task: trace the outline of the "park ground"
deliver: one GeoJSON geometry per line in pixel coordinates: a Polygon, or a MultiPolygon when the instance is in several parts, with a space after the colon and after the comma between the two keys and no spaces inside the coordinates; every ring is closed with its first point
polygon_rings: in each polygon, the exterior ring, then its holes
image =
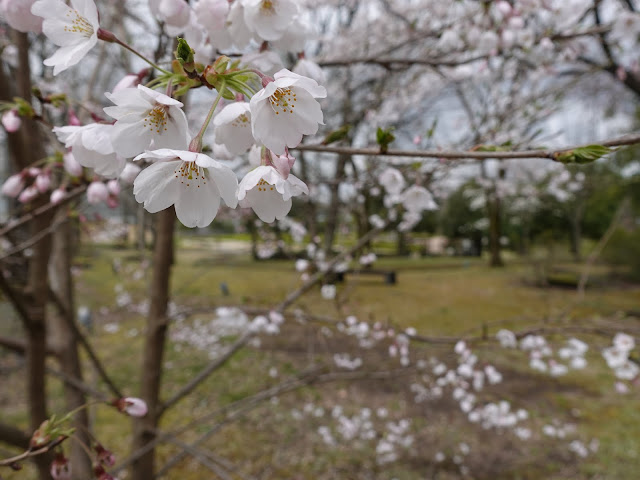
{"type": "MultiPolygon", "coordinates": [[[[257,404],[226,423],[222,412],[181,436],[178,441],[190,441],[207,432],[211,436],[200,445],[232,472],[230,478],[317,479],[419,479],[428,478],[535,479],[636,479],[640,466],[640,416],[637,386],[625,395],[614,392],[614,380],[599,352],[611,342],[611,337],[577,334],[590,344],[588,369],[558,379],[532,371],[523,352],[496,349],[495,341],[477,341],[472,346],[482,362],[492,362],[505,376],[500,389],[488,390],[488,401],[508,400],[514,408],[527,408],[537,429],[527,442],[499,432],[486,432],[466,421],[455,403],[442,401],[415,404],[409,378],[421,375],[412,363],[405,372],[381,378],[365,377],[313,383],[257,404]],[[412,446],[400,451],[398,461],[382,464],[376,460],[372,441],[356,441],[329,447],[319,439],[318,428],[331,424],[331,412],[337,404],[356,417],[363,408],[388,410],[388,420],[411,419],[412,446]],[[584,459],[567,450],[567,441],[541,435],[542,425],[576,425],[576,436],[586,444],[596,439],[599,446],[584,459]],[[460,473],[460,464],[452,461],[461,442],[471,447],[463,462],[467,469],[460,473]],[[448,459],[438,465],[433,460],[437,452],[444,452],[448,459]]],[[[572,288],[539,287],[531,262],[508,256],[505,269],[489,269],[484,259],[455,257],[439,258],[380,258],[375,268],[396,271],[398,283],[390,286],[375,276],[350,275],[338,287],[336,300],[324,300],[317,288],[300,299],[291,310],[320,316],[325,325],[288,317],[280,335],[262,338],[261,343],[242,350],[164,418],[162,429],[166,431],[288,380],[335,353],[358,351],[351,339],[321,333],[349,315],[399,331],[413,326],[419,334],[431,337],[492,337],[500,327],[518,331],[544,326],[555,329],[615,325],[639,328],[640,286],[609,275],[605,266],[595,269],[594,284],[581,299],[572,288]]],[[[231,306],[271,309],[302,283],[292,260],[251,261],[243,239],[213,240],[207,237],[179,238],[172,282],[173,311],[197,311],[172,325],[172,333],[192,330],[212,320],[216,307],[231,306]]],[[[86,245],[76,259],[77,304],[92,309],[92,324],[89,336],[114,379],[130,396],[137,393],[145,300],[151,271],[147,266],[150,255],[108,245],[86,245]]],[[[164,381],[165,399],[180,388],[236,337],[231,333],[198,348],[173,337],[168,347],[164,381]]],[[[7,421],[25,422],[20,361],[4,355],[0,407],[7,421]]],[[[113,450],[119,460],[126,458],[130,422],[107,408],[93,409],[94,425],[102,443],[113,450]]],[[[365,370],[403,372],[397,360],[389,359],[386,346],[361,352],[365,370]]],[[[411,346],[413,357],[453,362],[452,344],[420,343],[411,346]]],[[[197,479],[212,476],[194,459],[184,460],[164,478],[197,479]]],[[[55,400],[51,410],[63,409],[60,382],[52,377],[48,386],[55,400]]],[[[159,447],[160,464],[170,459],[179,449],[171,440],[159,447]]],[[[5,322],[3,334],[19,334],[17,323],[5,322]]],[[[568,261],[558,266],[564,272],[578,271],[579,266],[568,261]]],[[[25,471],[7,475],[6,479],[29,479],[25,471]]],[[[550,335],[547,339],[560,345],[566,336],[550,335]]],[[[379,419],[378,434],[383,436],[385,420],[379,419]]],[[[91,372],[86,380],[100,386],[91,372]]]]}

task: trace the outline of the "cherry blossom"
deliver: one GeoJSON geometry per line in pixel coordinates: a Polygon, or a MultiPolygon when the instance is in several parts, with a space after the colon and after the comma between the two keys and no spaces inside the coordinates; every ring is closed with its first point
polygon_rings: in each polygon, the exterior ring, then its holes
{"type": "Polygon", "coordinates": [[[2,194],[9,197],[16,198],[21,193],[25,186],[25,175],[22,171],[9,177],[3,184],[1,190],[2,194]]]}
{"type": "Polygon", "coordinates": [[[94,181],[87,187],[87,199],[90,204],[97,204],[101,203],[106,202],[109,197],[109,192],[106,185],[101,181],[94,181]]]}
{"type": "Polygon", "coordinates": [[[133,157],[150,148],[158,149],[165,148],[186,149],[189,141],[187,119],[181,108],[183,104],[177,100],[139,84],[138,87],[125,89],[112,93],[105,94],[116,106],[103,108],[105,112],[116,120],[111,136],[112,142],[117,153],[123,157],[133,157]]]}
{"type": "Polygon", "coordinates": [[[20,193],[18,197],[18,201],[25,204],[30,202],[37,197],[40,193],[35,184],[27,187],[20,193]]]}
{"type": "Polygon", "coordinates": [[[156,160],[153,164],[141,172],[134,181],[134,194],[137,201],[144,204],[145,209],[152,213],[163,210],[175,204],[176,217],[187,227],[206,227],[212,222],[218,212],[221,197],[231,209],[237,206],[236,190],[238,185],[236,176],[231,169],[202,153],[168,149],[161,149],[140,154],[135,160],[146,158],[156,160]]]}
{"type": "Polygon", "coordinates": [[[53,129],[59,140],[64,143],[66,147],[72,149],[75,160],[82,166],[94,169],[97,174],[110,178],[118,177],[125,166],[125,159],[115,152],[111,139],[115,127],[113,125],[93,123],[85,126],[73,126],[57,127],[53,129]]]}
{"type": "Polygon", "coordinates": [[[402,173],[398,170],[392,167],[388,167],[379,175],[378,180],[388,193],[395,195],[400,194],[405,186],[405,181],[402,173]]]}
{"type": "Polygon", "coordinates": [[[401,196],[401,200],[404,206],[409,212],[418,213],[424,210],[435,210],[437,207],[430,192],[422,186],[414,185],[403,192],[401,196]]]}
{"type": "Polygon", "coordinates": [[[42,18],[31,13],[31,8],[35,0],[3,0],[0,4],[0,11],[3,15],[7,23],[13,28],[22,32],[33,32],[38,33],[42,31],[42,18]]]}
{"type": "Polygon", "coordinates": [[[215,129],[215,143],[222,144],[233,154],[239,155],[247,151],[255,142],[251,130],[251,115],[249,103],[245,102],[235,102],[224,107],[215,117],[213,121],[215,129]]]}
{"type": "Polygon", "coordinates": [[[135,179],[142,169],[139,166],[132,163],[126,163],[124,168],[119,177],[121,181],[127,184],[133,184],[135,179]]]}
{"type": "Polygon", "coordinates": [[[7,132],[12,133],[16,132],[20,127],[22,122],[20,117],[15,110],[7,110],[2,116],[2,124],[4,128],[5,128],[7,132]]]}
{"type": "Polygon", "coordinates": [[[293,69],[293,73],[310,78],[314,80],[320,85],[324,85],[327,79],[325,73],[320,66],[316,63],[312,61],[305,58],[300,58],[296,64],[293,69]]]}
{"type": "Polygon", "coordinates": [[[54,67],[54,76],[79,62],[95,45],[98,39],[97,35],[99,27],[98,13],[94,0],[71,0],[71,7],[67,6],[62,0],[38,0],[32,5],[31,13],[43,18],[42,31],[55,44],[61,47],[50,57],[43,61],[45,65],[54,67]]]}
{"type": "Polygon", "coordinates": [[[61,187],[56,189],[51,193],[50,200],[51,204],[57,204],[61,202],[64,197],[66,196],[66,192],[64,188],[61,187]]]}
{"type": "Polygon", "coordinates": [[[274,75],[275,80],[267,83],[265,87],[253,96],[250,102],[252,130],[254,138],[262,143],[270,150],[278,155],[282,155],[287,147],[293,148],[299,144],[303,135],[316,134],[319,124],[323,124],[323,113],[316,98],[326,98],[326,89],[313,80],[284,69],[274,75]]]}
{"type": "Polygon", "coordinates": [[[240,206],[246,208],[250,207],[263,222],[270,223],[276,219],[281,220],[288,214],[292,205],[292,197],[303,193],[309,195],[308,187],[299,179],[293,175],[283,176],[272,166],[260,166],[247,174],[239,184],[238,195],[240,206]]]}
{"type": "Polygon", "coordinates": [[[135,397],[124,397],[114,400],[112,403],[119,411],[133,417],[143,417],[147,414],[148,410],[147,405],[145,401],[139,398],[135,397]]]}
{"type": "Polygon", "coordinates": [[[275,40],[281,37],[298,12],[298,5],[292,0],[242,0],[242,4],[244,8],[244,18],[247,26],[261,38],[268,41],[275,40]]]}
{"type": "Polygon", "coordinates": [[[50,471],[51,477],[55,480],[71,480],[71,465],[68,459],[62,453],[58,453],[52,462],[50,467],[50,471]]]}
{"type": "Polygon", "coordinates": [[[176,35],[185,30],[189,23],[191,18],[191,9],[188,3],[183,0],[149,0],[149,6],[151,11],[157,19],[165,23],[165,27],[170,35],[176,35]]]}
{"type": "Polygon", "coordinates": [[[71,152],[67,152],[63,157],[63,166],[66,172],[75,177],[80,177],[83,173],[83,169],[82,165],[80,165],[71,152]]]}

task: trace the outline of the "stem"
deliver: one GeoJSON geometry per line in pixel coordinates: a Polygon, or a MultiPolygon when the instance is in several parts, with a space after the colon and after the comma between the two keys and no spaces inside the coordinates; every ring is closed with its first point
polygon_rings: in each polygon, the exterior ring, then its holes
{"type": "Polygon", "coordinates": [[[114,42],[118,44],[137,56],[146,62],[154,68],[167,75],[172,75],[172,73],[162,68],[153,62],[137,51],[132,47],[119,39],[116,38],[114,42]]]}
{"type": "Polygon", "coordinates": [[[205,132],[213,116],[215,110],[221,98],[226,87],[224,80],[220,86],[217,97],[213,103],[203,124],[200,130],[196,136],[192,140],[189,147],[189,151],[193,151],[200,152],[202,149],[202,139],[205,132]]]}

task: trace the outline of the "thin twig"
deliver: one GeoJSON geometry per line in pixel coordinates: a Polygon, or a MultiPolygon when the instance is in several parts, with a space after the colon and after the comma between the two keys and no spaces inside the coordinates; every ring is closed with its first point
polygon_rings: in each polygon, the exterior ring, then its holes
{"type": "Polygon", "coordinates": [[[86,185],[82,185],[69,192],[62,200],[55,204],[49,203],[13,221],[9,221],[4,227],[0,228],[0,236],[4,236],[28,222],[61,206],[69,202],[85,192],[88,186],[86,185]]]}
{"type": "Polygon", "coordinates": [[[594,142],[588,145],[580,145],[548,150],[539,149],[535,150],[511,151],[461,151],[439,150],[392,150],[382,153],[379,147],[358,148],[348,147],[340,147],[316,144],[312,145],[300,144],[294,150],[351,155],[408,157],[417,158],[439,158],[451,160],[460,159],[473,159],[477,160],[494,159],[531,159],[536,158],[547,159],[556,161],[558,156],[573,150],[586,147],[594,143],[609,147],[616,147],[632,145],[640,143],[640,134],[635,133],[618,138],[601,142],[594,142]]]}
{"type": "Polygon", "coordinates": [[[170,398],[161,405],[158,410],[158,416],[162,415],[165,411],[173,406],[189,394],[195,389],[213,373],[220,368],[225,365],[228,360],[237,352],[245,346],[253,336],[253,332],[247,332],[229,347],[225,353],[211,362],[199,373],[170,398]]]}
{"type": "Polygon", "coordinates": [[[62,302],[51,288],[49,288],[49,295],[60,312],[61,316],[65,319],[68,319],[67,323],[73,334],[83,347],[100,377],[105,383],[114,396],[118,398],[124,397],[122,393],[115,384],[107,373],[105,369],[92,346],[87,339],[85,335],[81,332],[76,323],[72,320],[72,316],[67,314],[65,305],[62,302]]]}

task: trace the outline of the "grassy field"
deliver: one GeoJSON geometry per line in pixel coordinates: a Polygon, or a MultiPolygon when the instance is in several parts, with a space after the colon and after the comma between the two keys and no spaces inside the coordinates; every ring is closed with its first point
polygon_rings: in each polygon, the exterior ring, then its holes
{"type": "MultiPolygon", "coordinates": [[[[354,338],[340,334],[335,325],[300,322],[291,317],[283,326],[281,335],[262,337],[260,343],[242,350],[222,369],[166,415],[161,428],[165,431],[288,380],[313,365],[330,364],[333,354],[347,352],[364,360],[363,370],[394,371],[393,375],[346,380],[338,376],[267,399],[226,424],[222,414],[202,422],[179,438],[186,442],[214,430],[200,446],[233,478],[296,479],[421,479],[425,478],[532,479],[634,479],[640,466],[640,412],[637,408],[638,386],[625,396],[613,392],[614,379],[598,353],[612,338],[578,335],[590,344],[587,369],[557,379],[531,370],[524,352],[496,349],[496,342],[478,342],[472,346],[481,364],[492,363],[503,373],[504,383],[479,393],[479,403],[508,400],[513,408],[527,409],[532,437],[524,442],[504,430],[486,430],[469,423],[449,394],[440,399],[417,403],[414,385],[423,382],[433,357],[455,367],[454,346],[419,343],[411,345],[411,366],[404,368],[387,354],[388,342],[366,349],[359,348],[354,338]],[[382,464],[375,450],[381,439],[391,438],[389,422],[409,421],[408,431],[392,438],[413,438],[409,446],[396,446],[397,460],[382,464]],[[361,427],[369,418],[368,436],[342,437],[334,410],[337,405],[343,409],[342,417],[361,427]],[[541,428],[546,425],[576,425],[576,430],[565,439],[543,436],[541,428]],[[600,446],[583,458],[568,450],[566,445],[575,438],[587,445],[596,439],[600,446]],[[327,427],[336,444],[322,440],[319,430],[327,427]],[[446,455],[442,463],[433,460],[438,451],[446,455]],[[427,370],[417,368],[419,358],[424,360],[427,370]]],[[[398,330],[412,327],[425,336],[475,336],[485,332],[491,337],[499,328],[570,327],[609,324],[639,328],[639,319],[620,313],[639,309],[640,286],[602,281],[581,298],[572,290],[533,287],[533,268],[524,261],[512,261],[505,269],[489,269],[483,260],[456,258],[384,259],[376,263],[377,268],[397,271],[398,284],[388,286],[378,277],[348,275],[334,301],[322,299],[319,289],[309,292],[291,309],[340,320],[352,314],[360,320],[398,330]]],[[[195,331],[213,319],[213,308],[222,306],[273,307],[302,282],[291,261],[251,261],[236,240],[229,248],[205,238],[180,240],[171,284],[176,309],[205,309],[172,325],[172,332],[195,331]],[[221,283],[225,284],[229,294],[222,294],[221,283]]],[[[77,260],[77,302],[93,309],[94,329],[91,338],[115,381],[133,396],[137,391],[145,303],[149,276],[148,258],[130,250],[95,246],[84,248],[77,260]]],[[[163,398],[179,389],[236,337],[232,332],[200,348],[174,339],[168,345],[163,398]]],[[[119,460],[127,456],[128,421],[107,408],[94,409],[95,429],[104,445],[113,449],[119,460]]],[[[186,459],[164,477],[180,479],[217,478],[194,459],[186,459]]],[[[4,391],[0,397],[3,420],[25,422],[20,394],[4,391]]],[[[49,381],[53,412],[62,408],[59,381],[49,381]]],[[[169,442],[159,448],[160,465],[181,449],[169,442]]],[[[20,392],[21,372],[18,367],[8,372],[6,382],[15,382],[11,392],[20,392]]],[[[548,336],[553,347],[561,345],[564,336],[548,336]]],[[[5,475],[7,479],[30,478],[27,472],[5,475]]]]}

